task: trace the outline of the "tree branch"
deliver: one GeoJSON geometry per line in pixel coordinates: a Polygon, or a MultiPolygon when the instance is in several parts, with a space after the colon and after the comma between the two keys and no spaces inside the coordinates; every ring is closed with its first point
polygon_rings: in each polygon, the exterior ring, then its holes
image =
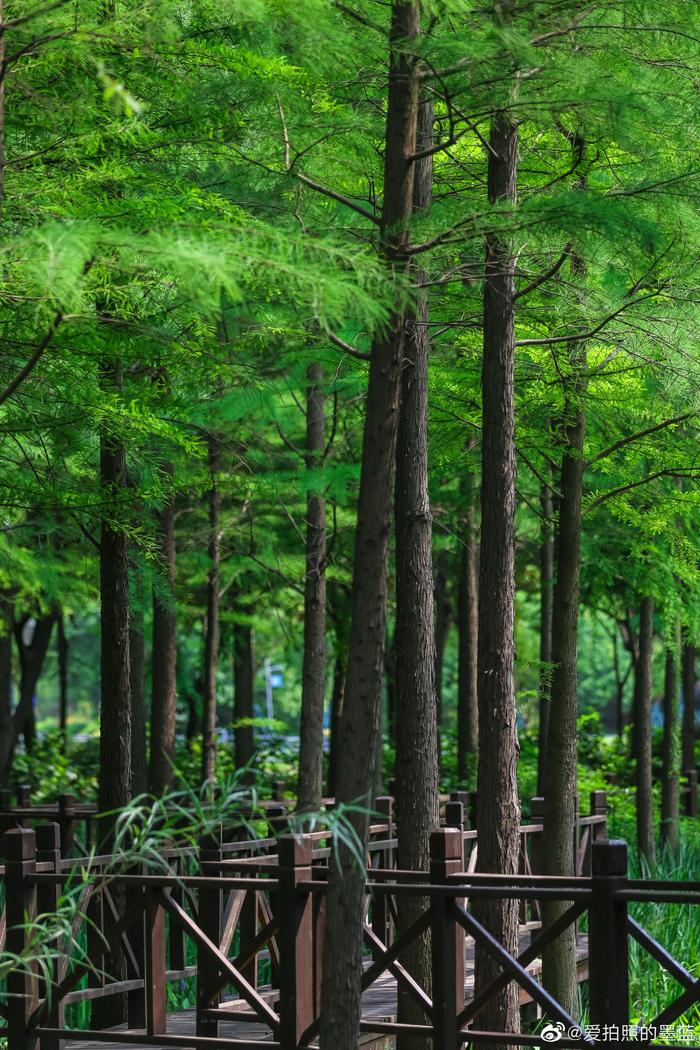
{"type": "Polygon", "coordinates": [[[537,339],[516,340],[516,346],[527,346],[548,345],[577,342],[593,338],[600,332],[613,320],[629,308],[649,299],[656,297],[659,293],[655,291],[626,302],[619,308],[604,318],[599,324],[589,331],[581,332],[567,336],[557,336],[537,339]]]}
{"type": "Polygon", "coordinates": [[[679,478],[689,477],[694,478],[700,477],[700,469],[690,468],[667,468],[652,473],[639,480],[619,486],[598,497],[585,509],[584,514],[588,514],[610,499],[644,485],[663,476],[679,478]]]}
{"type": "Polygon", "coordinates": [[[676,425],[689,419],[696,415],[695,411],[691,411],[668,419],[629,436],[620,439],[588,460],[586,460],[585,466],[587,467],[606,458],[616,451],[637,440],[640,440],[670,426],[676,425]]]}
{"type": "Polygon", "coordinates": [[[565,247],[563,252],[551,268],[541,275],[533,280],[530,284],[515,293],[514,298],[516,301],[530,294],[554,276],[560,269],[570,254],[572,246],[570,242],[565,247]]]}
{"type": "Polygon", "coordinates": [[[324,334],[330,341],[333,344],[344,352],[360,360],[367,361],[371,360],[371,354],[360,350],[345,341],[330,331],[325,331],[324,334]]]}

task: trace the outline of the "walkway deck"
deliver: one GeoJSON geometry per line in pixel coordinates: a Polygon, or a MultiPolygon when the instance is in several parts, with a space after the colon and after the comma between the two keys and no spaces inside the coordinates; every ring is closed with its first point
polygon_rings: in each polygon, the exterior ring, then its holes
{"type": "MultiPolygon", "coordinates": [[[[395,1020],[397,996],[396,980],[386,972],[365,992],[362,999],[364,1020],[395,1020]]],[[[245,1020],[226,1019],[219,1022],[219,1032],[222,1039],[245,1040],[272,1040],[268,1027],[245,1020]]],[[[195,1010],[185,1010],[167,1014],[167,1034],[180,1036],[193,1035],[195,1030],[195,1010]]],[[[66,1042],[66,1050],[122,1050],[124,1042],[94,1041],[81,1041],[66,1042]]],[[[586,980],[588,975],[588,953],[586,936],[580,934],[577,941],[578,981],[586,980]]],[[[474,951],[473,942],[467,944],[465,997],[468,1001],[474,994],[474,951]]],[[[393,1038],[384,1036],[378,1037],[369,1034],[361,1040],[365,1050],[379,1050],[384,1047],[393,1046],[393,1038]]],[[[531,930],[522,929],[520,938],[522,951],[530,944],[531,930]]],[[[538,957],[527,969],[535,977],[541,975],[541,961],[538,957]]],[[[147,1046],[129,1041],[130,1050],[153,1050],[153,1042],[147,1046]]],[[[253,1016],[243,1001],[238,1000],[235,1006],[245,1016],[253,1016]]],[[[521,1005],[525,1005],[532,1000],[527,992],[521,991],[521,1005]]],[[[108,1031],[127,1031],[126,1025],[108,1031]]],[[[231,1001],[226,1004],[233,1008],[235,1002],[231,1001]]]]}

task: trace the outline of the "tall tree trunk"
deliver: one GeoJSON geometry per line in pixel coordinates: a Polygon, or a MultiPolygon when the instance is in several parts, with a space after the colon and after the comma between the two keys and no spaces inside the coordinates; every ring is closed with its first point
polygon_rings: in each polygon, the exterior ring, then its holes
{"type": "Polygon", "coordinates": [[[475,506],[471,480],[466,477],[462,493],[465,503],[464,530],[459,565],[459,576],[457,589],[458,659],[457,748],[457,769],[460,786],[465,787],[469,784],[474,773],[478,751],[478,633],[479,627],[478,572],[478,542],[475,506]]]}
{"type": "Polygon", "coordinates": [[[635,742],[637,845],[640,855],[650,862],[654,859],[655,848],[653,822],[652,768],[652,727],[651,723],[652,693],[653,613],[653,601],[648,595],[642,599],[640,612],[639,655],[635,672],[635,742]]]}
{"type": "Polygon", "coordinates": [[[683,700],[682,743],[682,768],[683,772],[696,768],[695,753],[695,688],[696,684],[695,661],[696,654],[694,644],[686,643],[683,647],[682,667],[683,681],[683,700]]]}
{"type": "Polygon", "coordinates": [[[11,768],[15,744],[15,739],[12,721],[11,695],[12,689],[12,665],[14,622],[14,598],[6,591],[1,591],[0,596],[0,786],[6,786],[11,768]]]}
{"type": "MultiPolygon", "coordinates": [[[[129,568],[127,532],[110,518],[103,516],[100,545],[101,656],[100,753],[99,808],[102,813],[112,813],[126,807],[132,796],[131,757],[130,629],[129,568]]],[[[125,448],[118,437],[103,429],[100,435],[100,476],[105,507],[118,507],[124,503],[128,488],[125,448]]],[[[91,1024],[98,1029],[118,1024],[125,1020],[126,1000],[122,993],[93,1002],[91,1024]]],[[[113,852],[115,817],[109,815],[100,822],[100,840],[98,852],[113,852]]],[[[116,361],[112,366],[104,365],[102,372],[103,383],[121,393],[122,385],[121,365],[116,361]]],[[[110,953],[104,960],[104,969],[117,980],[124,978],[124,959],[119,953],[110,953]]],[[[117,911],[122,912],[126,905],[125,894],[116,886],[113,894],[117,911]]]]}
{"type": "MultiPolygon", "coordinates": [[[[407,319],[408,336],[401,380],[401,406],[397,442],[395,497],[396,562],[396,756],[395,773],[398,839],[398,868],[428,872],[430,864],[430,834],[439,824],[437,713],[435,686],[435,639],[432,552],[432,522],[428,486],[428,422],[429,308],[426,290],[420,291],[413,319],[407,319]]],[[[427,932],[413,942],[402,960],[411,976],[430,994],[431,982],[430,938],[427,932]]],[[[416,212],[426,212],[432,201],[432,155],[415,163],[414,206],[416,212]]],[[[404,931],[429,907],[426,899],[404,896],[397,898],[397,933],[404,931]]],[[[426,1024],[426,1015],[401,983],[398,988],[398,1023],[426,1024]]],[[[418,152],[433,145],[433,103],[425,100],[420,104],[417,141],[418,152]]],[[[398,1050],[423,1050],[424,1042],[420,1037],[398,1036],[398,1050]]],[[[425,275],[416,270],[418,284],[425,275]]]]}
{"type": "Polygon", "coordinates": [[[68,643],[65,630],[65,621],[63,612],[59,611],[57,618],[57,654],[59,685],[59,729],[65,746],[67,730],[68,712],[68,643]]]}
{"type": "MultiPolygon", "coordinates": [[[[405,333],[403,304],[398,305],[384,328],[373,338],[366,403],[353,570],[353,587],[348,666],[337,777],[337,797],[341,803],[370,802],[369,794],[375,777],[376,736],[378,732],[386,619],[388,542],[405,333]]],[[[420,28],[418,0],[393,0],[392,9],[381,228],[381,253],[389,268],[402,273],[406,268],[412,209],[418,102],[418,68],[411,50],[420,28]]],[[[324,946],[320,1045],[338,1050],[356,1050],[359,1035],[364,875],[350,849],[343,845],[331,856],[324,946]]],[[[361,843],[367,845],[368,812],[352,816],[361,843]]]]}
{"type": "MultiPolygon", "coordinates": [[[[161,563],[162,578],[157,581],[153,596],[152,667],[151,741],[149,772],[149,790],[155,795],[161,795],[173,789],[173,765],[176,725],[177,624],[174,593],[176,552],[174,503],[172,497],[168,492],[165,504],[157,516],[157,539],[161,563]]],[[[172,478],[172,465],[166,463],[162,471],[169,483],[172,478]]]]}
{"type": "Polygon", "coordinates": [[[672,642],[666,653],[663,701],[662,785],[662,796],[660,833],[661,841],[667,845],[672,852],[677,852],[679,844],[679,784],[681,749],[679,713],[680,709],[679,696],[679,665],[681,646],[681,630],[680,619],[676,616],[672,642]]]}
{"type": "MultiPolygon", "coordinates": [[[[577,378],[583,373],[575,361],[571,388],[565,393],[562,469],[561,474],[556,583],[554,588],[551,662],[553,666],[547,748],[549,759],[545,767],[543,856],[544,872],[550,875],[574,876],[575,872],[574,836],[577,790],[577,645],[578,635],[582,491],[583,487],[585,421],[577,378]]],[[[548,991],[575,1017],[578,999],[575,951],[575,928],[571,925],[543,953],[543,978],[548,991]]],[[[568,906],[566,902],[550,901],[543,908],[544,921],[549,926],[568,906]]]]}
{"type": "MultiPolygon", "coordinates": [[[[442,697],[443,693],[443,679],[445,652],[450,630],[452,614],[450,599],[447,586],[447,578],[444,565],[438,564],[435,574],[435,669],[436,719],[438,730],[438,749],[440,741],[443,713],[442,697]]],[[[437,758],[440,762],[440,753],[437,758]]]]}
{"type": "Polygon", "coordinates": [[[255,741],[252,720],[254,716],[254,676],[255,670],[253,632],[250,623],[235,623],[233,635],[234,670],[234,744],[236,767],[241,769],[251,764],[255,753],[255,741]]]}
{"type": "MultiPolygon", "coordinates": [[[[556,538],[556,577],[553,593],[551,662],[553,666],[544,789],[543,865],[545,874],[572,877],[575,873],[575,832],[577,793],[577,717],[578,711],[577,666],[582,522],[581,507],[583,494],[585,422],[584,402],[587,365],[585,343],[569,345],[567,364],[562,372],[564,401],[561,420],[562,459],[558,506],[558,526],[556,538]]],[[[574,1018],[578,1011],[578,991],[576,965],[576,927],[572,924],[543,951],[543,982],[548,991],[574,1018]]],[[[543,924],[548,927],[570,906],[564,901],[545,901],[543,905],[543,924]]],[[[582,162],[586,142],[581,133],[566,133],[575,159],[582,162]]],[[[576,253],[571,254],[571,274],[574,281],[582,279],[586,269],[584,260],[576,253]]]]}
{"type": "Polygon", "coordinates": [[[552,673],[552,619],[554,572],[553,500],[551,487],[545,484],[541,486],[540,497],[541,522],[540,529],[540,638],[539,655],[540,665],[538,698],[539,706],[538,755],[538,794],[542,795],[544,790],[547,755],[547,743],[551,697],[550,692],[552,673]]]}
{"type": "MultiPolygon", "coordinates": [[[[484,872],[514,873],[518,872],[520,811],[516,769],[518,747],[514,676],[515,530],[515,408],[514,385],[515,339],[515,262],[510,244],[496,233],[488,235],[486,247],[483,330],[481,524],[478,625],[478,688],[479,740],[477,786],[479,811],[478,828],[478,868],[484,872]]],[[[518,131],[508,109],[492,115],[488,157],[488,198],[491,203],[516,201],[518,131]]],[[[499,943],[512,954],[518,954],[518,906],[516,901],[483,901],[478,903],[477,914],[499,943]]],[[[513,982],[491,999],[478,1015],[479,1028],[511,1033],[519,1032],[520,1019],[517,988],[513,982]]],[[[485,950],[477,950],[475,980],[477,995],[502,969],[485,950]]],[[[497,4],[499,21],[509,22],[515,7],[514,1],[497,4]]]]}
{"type": "MultiPolygon", "coordinates": [[[[304,629],[298,789],[298,809],[299,813],[319,811],[323,784],[323,725],[326,667],[325,633],[326,629],[326,506],[319,485],[316,481],[307,487],[306,516],[306,561],[304,607],[304,629]]],[[[312,471],[321,467],[325,446],[325,398],[323,388],[323,366],[312,362],[307,369],[306,412],[306,469],[312,471]]]]}
{"type": "Polygon", "coordinates": [[[146,735],[145,678],[144,594],[142,573],[139,568],[132,565],[134,586],[129,635],[132,733],[131,753],[132,787],[134,797],[143,794],[147,791],[148,785],[146,735]]]}
{"type": "Polygon", "coordinates": [[[26,616],[15,624],[15,635],[18,647],[20,668],[20,681],[19,700],[13,716],[13,727],[16,740],[23,735],[27,752],[32,750],[36,735],[35,701],[37,685],[43,669],[56,617],[55,611],[46,615],[36,617],[30,643],[25,643],[25,629],[31,617],[26,616]]]}
{"type": "Polygon", "coordinates": [[[213,781],[215,773],[216,755],[217,674],[220,630],[220,593],[220,549],[221,545],[220,526],[220,497],[217,478],[220,462],[220,451],[218,439],[211,435],[208,444],[209,465],[211,484],[208,497],[209,527],[208,549],[209,567],[207,579],[207,614],[204,653],[202,781],[206,782],[213,781]]]}
{"type": "MultiPolygon", "coordinates": [[[[99,807],[104,814],[127,806],[131,796],[131,715],[129,638],[130,620],[128,543],[126,532],[106,516],[102,521],[100,549],[101,647],[100,761],[99,807]]],[[[106,507],[118,506],[124,501],[127,488],[126,458],[124,446],[117,437],[103,430],[100,437],[100,474],[106,507]]],[[[113,843],[113,819],[106,819],[101,830],[101,850],[109,853],[113,843]]],[[[121,366],[116,362],[112,369],[104,369],[104,380],[121,392],[121,366]]]]}

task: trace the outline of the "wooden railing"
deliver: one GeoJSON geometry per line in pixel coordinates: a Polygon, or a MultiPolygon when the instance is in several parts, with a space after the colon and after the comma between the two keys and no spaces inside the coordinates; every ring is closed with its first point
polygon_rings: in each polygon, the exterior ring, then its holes
{"type": "MultiPolygon", "coordinates": [[[[27,1050],[38,1038],[44,1050],[55,1050],[61,1040],[181,1047],[269,1047],[270,1040],[289,1050],[310,1046],[318,1034],[328,845],[323,832],[300,837],[284,834],[260,851],[257,843],[225,842],[220,830],[200,843],[194,876],[187,869],[193,860],[187,851],[165,851],[172,870],[164,874],[105,872],[111,858],[98,858],[90,869],[61,857],[58,826],[50,823],[37,830],[14,829],[3,836],[5,920],[0,931],[4,949],[18,961],[7,979],[7,994],[0,1006],[10,1050],[27,1050]],[[117,995],[125,997],[128,1030],[68,1029],[65,1023],[66,1006],[117,995]],[[47,968],[36,965],[37,936],[45,936],[47,919],[77,884],[77,899],[69,939],[47,968]],[[186,978],[196,981],[195,1029],[189,1034],[166,1033],[167,982],[186,978]],[[222,1022],[263,1025],[245,1040],[219,1039],[222,1022]],[[83,942],[83,956],[71,947],[83,942]]],[[[515,981],[523,997],[538,1004],[548,1022],[567,1033],[557,1041],[560,1046],[591,1046],[593,1040],[576,1032],[574,1019],[543,989],[531,971],[544,946],[567,927],[587,917],[591,1025],[628,1026],[628,950],[633,938],[680,983],[684,991],[647,1024],[668,1026],[700,999],[700,983],[626,913],[629,901],[700,903],[698,885],[627,880],[625,844],[601,839],[605,826],[600,797],[593,799],[591,814],[578,820],[577,843],[580,869],[591,873],[561,879],[534,874],[541,823],[522,827],[522,874],[515,876],[483,875],[474,872],[475,832],[463,829],[459,801],[445,814],[448,825],[432,833],[430,872],[397,871],[393,864],[393,823],[373,825],[366,891],[364,991],[374,987],[386,972],[422,1006],[425,1022],[409,1028],[439,1050],[494,1041],[495,1035],[478,1028],[480,1008],[509,981],[515,981]],[[518,900],[530,940],[511,955],[481,926],[473,905],[493,897],[518,900]],[[491,954],[502,966],[502,975],[474,999],[465,997],[465,961],[469,945],[491,954]],[[431,932],[431,985],[423,989],[409,975],[402,962],[409,946],[429,928],[431,932]],[[427,901],[427,910],[408,930],[396,935],[397,900],[404,895],[427,901]],[[566,900],[568,908],[554,927],[543,932],[537,922],[543,899],[566,900]]],[[[362,1031],[391,1036],[406,1030],[388,1018],[363,1018],[362,1031]]],[[[512,1045],[546,1045],[544,1035],[507,1036],[512,1045]]]]}
{"type": "MultiPolygon", "coordinates": [[[[14,804],[9,789],[0,789],[0,834],[13,828],[35,828],[48,820],[59,824],[62,856],[87,856],[95,843],[95,829],[98,810],[94,803],[78,802],[72,794],[62,794],[56,802],[33,803],[29,786],[20,786],[14,804]]],[[[461,802],[463,810],[461,825],[473,833],[468,837],[475,840],[478,821],[478,802],[476,792],[457,790],[440,797],[441,822],[449,826],[454,823],[456,810],[454,803],[461,802]]],[[[285,784],[277,780],[273,786],[273,797],[258,802],[259,815],[265,817],[272,828],[279,830],[283,827],[287,816],[294,808],[294,801],[284,797],[285,784]]],[[[698,816],[698,774],[695,769],[684,772],[680,793],[681,811],[685,816],[698,816]]],[[[543,798],[536,797],[523,804],[523,811],[531,813],[529,822],[523,825],[522,834],[536,838],[540,835],[543,816],[543,798]]],[[[598,816],[615,801],[616,788],[606,792],[598,791],[598,816]]],[[[375,799],[375,809],[388,817],[393,813],[393,798],[388,795],[375,799]]],[[[577,824],[579,839],[586,838],[587,817],[577,824]]],[[[323,799],[324,806],[332,807],[334,799],[323,799]]],[[[537,844],[532,850],[537,857],[537,844]]],[[[577,871],[584,871],[579,862],[577,871]]],[[[538,870],[536,863],[532,870],[538,870]]],[[[578,858],[580,842],[577,846],[578,858]]]]}

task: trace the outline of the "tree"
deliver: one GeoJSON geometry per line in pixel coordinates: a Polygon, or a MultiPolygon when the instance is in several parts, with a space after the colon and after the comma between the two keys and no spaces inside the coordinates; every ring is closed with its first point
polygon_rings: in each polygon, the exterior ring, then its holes
{"type": "MultiPolygon", "coordinates": [[[[300,812],[318,812],[321,804],[323,777],[323,722],[326,675],[326,510],[324,498],[317,485],[307,488],[306,531],[306,568],[304,592],[304,642],[300,732],[298,805],[300,812]]],[[[309,473],[321,467],[325,453],[325,399],[323,389],[323,366],[312,362],[307,369],[306,418],[306,468],[309,473]]]]}
{"type": "MultiPolygon", "coordinates": [[[[366,399],[354,557],[351,625],[339,755],[336,773],[336,798],[340,804],[361,804],[363,811],[352,818],[363,850],[367,840],[369,795],[374,778],[386,619],[387,562],[391,497],[390,483],[394,471],[404,340],[404,305],[399,299],[386,326],[373,337],[366,399]]],[[[405,269],[413,202],[418,103],[417,62],[410,49],[419,32],[419,5],[411,0],[394,0],[391,8],[390,61],[386,117],[383,193],[380,229],[382,257],[398,277],[405,269]]],[[[332,859],[329,873],[323,965],[320,1042],[343,1050],[355,1047],[359,1030],[364,873],[358,868],[353,851],[344,844],[332,859]],[[341,943],[346,947],[341,954],[336,948],[341,943]]]]}
{"type": "MultiPolygon", "coordinates": [[[[515,528],[515,405],[514,382],[515,352],[515,262],[511,243],[499,232],[487,237],[483,313],[481,512],[478,638],[478,707],[480,728],[477,782],[479,805],[478,834],[478,870],[516,873],[518,869],[520,808],[516,775],[517,739],[514,672],[515,528]]],[[[510,108],[505,105],[492,114],[488,149],[488,198],[491,206],[516,200],[518,129],[510,108]]],[[[512,954],[517,953],[518,927],[517,901],[479,901],[478,914],[493,936],[512,954]]],[[[480,1024],[499,1032],[516,1032],[520,1029],[517,989],[512,982],[480,1011],[480,1024]]],[[[500,967],[481,949],[476,956],[475,990],[477,994],[496,977],[500,967]]],[[[495,7],[495,21],[501,26],[510,24],[516,4],[509,2],[495,7]]]]}

